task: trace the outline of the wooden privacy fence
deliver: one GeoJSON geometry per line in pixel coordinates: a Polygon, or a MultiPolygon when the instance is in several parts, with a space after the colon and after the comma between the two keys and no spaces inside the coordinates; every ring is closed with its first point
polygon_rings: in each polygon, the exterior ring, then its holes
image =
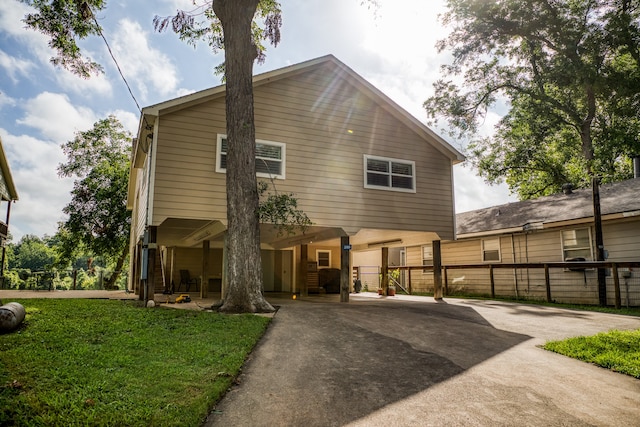
{"type": "MultiPolygon", "coordinates": [[[[449,265],[442,266],[442,282],[444,295],[467,294],[477,294],[490,295],[493,299],[497,296],[521,298],[541,299],[551,302],[598,304],[598,296],[597,269],[605,269],[606,273],[607,304],[620,308],[624,301],[626,306],[640,306],[640,262],[586,262],[513,263],[500,263],[449,265]]],[[[389,266],[388,271],[400,270],[403,287],[410,293],[433,291],[433,266],[389,266]]]]}

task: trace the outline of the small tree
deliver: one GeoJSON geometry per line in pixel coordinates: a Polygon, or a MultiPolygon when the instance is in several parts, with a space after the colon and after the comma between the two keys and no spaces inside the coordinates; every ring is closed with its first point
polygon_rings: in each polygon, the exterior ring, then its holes
{"type": "Polygon", "coordinates": [[[59,175],[66,177],[76,177],[72,194],[72,200],[62,211],[70,216],[64,223],[59,224],[58,237],[60,241],[59,251],[60,263],[66,267],[83,251],[103,257],[113,267],[114,272],[106,283],[104,288],[111,288],[117,280],[128,254],[130,215],[126,207],[127,189],[130,163],[129,159],[132,136],[113,115],[96,122],[90,131],[76,133],[76,137],[62,147],[69,161],[59,166],[59,175]]]}

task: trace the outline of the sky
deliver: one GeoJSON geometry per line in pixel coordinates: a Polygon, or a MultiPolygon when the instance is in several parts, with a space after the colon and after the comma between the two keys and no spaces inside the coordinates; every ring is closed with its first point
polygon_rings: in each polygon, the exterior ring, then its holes
{"type": "MultiPolygon", "coordinates": [[[[35,31],[27,29],[22,21],[29,8],[16,0],[2,0],[0,4],[0,135],[20,199],[11,208],[10,231],[16,243],[25,235],[51,236],[56,233],[58,223],[66,220],[63,209],[71,200],[72,179],[58,177],[58,166],[67,161],[60,146],[74,138],[75,133],[88,130],[99,120],[113,113],[134,135],[138,127],[139,111],[121,78],[103,40],[95,36],[80,43],[86,54],[104,66],[105,74],[85,80],[52,65],[49,60],[53,55],[46,37],[35,31]]],[[[360,4],[361,0],[281,0],[283,16],[282,41],[277,47],[268,46],[266,62],[254,66],[254,73],[258,74],[326,55],[331,53],[422,122],[427,120],[422,104],[433,92],[432,84],[440,75],[440,66],[452,60],[446,52],[438,53],[435,47],[436,41],[446,37],[448,31],[439,23],[438,15],[444,12],[444,0],[379,0],[379,7],[374,11],[360,4]]],[[[196,91],[219,85],[221,77],[214,74],[214,68],[223,61],[223,53],[214,54],[205,43],[192,48],[174,34],[153,32],[152,17],[170,15],[178,9],[190,10],[192,0],[108,0],[106,9],[97,14],[107,41],[141,108],[196,91]]],[[[514,201],[505,184],[488,186],[469,165],[454,166],[456,212],[463,212],[514,201]]],[[[485,121],[484,132],[489,133],[500,116],[492,112],[485,121]]],[[[433,129],[461,151],[465,148],[457,142],[448,139],[440,129],[433,129]]],[[[6,202],[0,209],[1,216],[6,212],[6,202]]]]}

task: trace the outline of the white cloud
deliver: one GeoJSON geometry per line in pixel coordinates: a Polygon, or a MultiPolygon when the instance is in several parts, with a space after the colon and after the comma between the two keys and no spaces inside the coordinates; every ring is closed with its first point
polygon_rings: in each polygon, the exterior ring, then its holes
{"type": "Polygon", "coordinates": [[[55,67],[51,64],[48,66],[55,75],[56,80],[62,89],[81,95],[86,98],[89,99],[98,95],[102,96],[107,95],[111,95],[112,91],[112,85],[105,75],[106,74],[91,75],[91,77],[86,79],[78,76],[65,69],[55,67]]]}
{"type": "Polygon", "coordinates": [[[454,168],[454,181],[456,213],[466,212],[487,207],[504,204],[517,201],[517,197],[510,194],[507,184],[487,185],[482,178],[477,175],[477,171],[469,167],[459,165],[454,168]]]}
{"type": "Polygon", "coordinates": [[[29,100],[24,104],[25,116],[21,119],[17,120],[17,123],[37,129],[45,137],[60,144],[70,140],[74,137],[74,132],[88,130],[97,120],[95,113],[90,108],[78,107],[72,105],[67,95],[44,92],[34,98],[29,100]]]}
{"type": "Polygon", "coordinates": [[[139,122],[139,116],[135,114],[128,111],[122,110],[117,110],[108,114],[113,114],[123,125],[125,129],[130,132],[134,135],[137,133],[139,122]]]}
{"type": "Polygon", "coordinates": [[[34,30],[26,29],[23,20],[26,14],[35,10],[18,1],[2,1],[0,4],[0,26],[3,32],[16,39],[20,42],[26,44],[31,52],[36,55],[41,62],[49,62],[49,58],[53,55],[52,50],[48,46],[48,38],[39,32],[34,30]]]}
{"type": "Polygon", "coordinates": [[[145,99],[150,90],[156,91],[165,96],[174,93],[179,81],[176,68],[169,56],[149,45],[148,38],[148,33],[143,30],[139,23],[124,18],[119,23],[117,30],[113,38],[112,48],[123,72],[127,79],[131,82],[135,81],[138,88],[145,99]]]}
{"type": "Polygon", "coordinates": [[[16,75],[19,74],[27,76],[30,70],[34,67],[34,63],[30,61],[14,57],[9,55],[1,49],[0,51],[0,67],[4,68],[11,79],[16,84],[18,80],[16,75]]]}
{"type": "Polygon", "coordinates": [[[15,106],[17,102],[14,98],[10,97],[4,93],[0,91],[0,110],[2,110],[2,108],[6,106],[11,107],[15,106]]]}
{"type": "MultiPolygon", "coordinates": [[[[22,21],[27,13],[34,11],[34,9],[18,1],[4,1],[0,3],[0,25],[3,31],[13,36],[24,37],[25,35],[25,23],[22,21]]],[[[33,34],[37,37],[44,37],[35,32],[30,33],[33,34]]]]}
{"type": "Polygon", "coordinates": [[[55,234],[58,222],[65,219],[62,210],[70,199],[70,192],[72,188],[72,180],[59,178],[57,174],[57,166],[66,160],[59,145],[47,142],[25,135],[18,136],[12,135],[0,128],[0,133],[7,158],[17,190],[19,199],[11,209],[10,230],[16,242],[25,234],[34,234],[38,236],[55,234]]]}

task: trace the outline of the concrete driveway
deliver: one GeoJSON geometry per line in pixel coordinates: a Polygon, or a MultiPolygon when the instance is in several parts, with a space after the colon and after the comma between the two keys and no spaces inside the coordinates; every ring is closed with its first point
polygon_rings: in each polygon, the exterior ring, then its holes
{"type": "Polygon", "coordinates": [[[379,297],[373,294],[352,294],[349,304],[339,304],[337,296],[310,297],[303,300],[271,299],[272,303],[281,306],[272,324],[246,364],[238,385],[231,389],[206,421],[205,426],[582,426],[640,426],[640,380],[543,350],[538,346],[547,341],[617,329],[640,329],[640,318],[499,302],[449,299],[437,304],[432,298],[408,297],[379,297]]]}

